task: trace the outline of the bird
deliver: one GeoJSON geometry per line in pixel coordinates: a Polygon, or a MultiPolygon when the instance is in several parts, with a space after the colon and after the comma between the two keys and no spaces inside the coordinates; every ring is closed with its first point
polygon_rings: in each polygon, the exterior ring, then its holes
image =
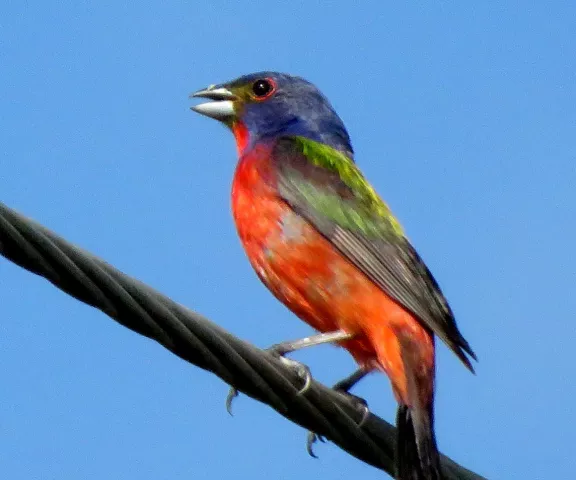
{"type": "Polygon", "coordinates": [[[212,85],[193,93],[190,97],[209,100],[191,107],[193,111],[221,122],[231,130],[235,138],[238,158],[232,183],[231,200],[233,217],[240,240],[255,273],[276,298],[317,332],[305,339],[277,344],[276,353],[282,356],[297,349],[323,343],[332,343],[346,349],[358,364],[360,370],[338,386],[345,391],[368,372],[380,371],[388,375],[397,404],[395,472],[397,480],[434,480],[443,478],[434,430],[435,336],[439,337],[470,371],[475,373],[470,359],[478,360],[474,352],[459,330],[453,312],[434,277],[407,237],[400,223],[359,169],[346,127],[328,100],[314,84],[300,77],[272,71],[264,71],[241,76],[231,81],[212,85]]]}

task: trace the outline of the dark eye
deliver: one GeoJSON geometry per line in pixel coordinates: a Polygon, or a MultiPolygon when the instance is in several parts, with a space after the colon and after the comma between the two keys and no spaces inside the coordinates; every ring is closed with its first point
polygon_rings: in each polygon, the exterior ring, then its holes
{"type": "Polygon", "coordinates": [[[259,79],[254,82],[252,86],[252,90],[254,94],[257,99],[264,99],[270,96],[275,90],[275,86],[272,80],[268,79],[259,79]]]}

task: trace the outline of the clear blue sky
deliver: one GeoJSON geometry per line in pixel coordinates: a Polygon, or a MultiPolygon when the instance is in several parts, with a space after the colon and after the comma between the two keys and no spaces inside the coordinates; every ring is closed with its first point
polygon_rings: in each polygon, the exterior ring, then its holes
{"type": "MultiPolygon", "coordinates": [[[[441,449],[466,466],[492,479],[568,479],[574,476],[574,430],[576,423],[574,368],[575,317],[576,91],[576,8],[573,1],[429,2],[249,2],[99,2],[46,0],[41,2],[3,2],[0,8],[0,200],[261,347],[307,334],[311,331],[273,299],[252,273],[237,239],[230,215],[229,188],[236,159],[232,136],[217,123],[190,112],[189,92],[254,70],[273,69],[301,75],[316,83],[333,103],[350,131],[361,167],[393,209],[443,287],[464,333],[480,357],[477,376],[471,376],[442,345],[438,353],[437,435],[441,449]]],[[[309,458],[304,450],[305,432],[263,405],[242,396],[236,403],[234,419],[223,409],[227,386],[214,376],[181,361],[151,341],[122,328],[101,313],[70,298],[42,280],[0,258],[0,472],[9,479],[188,479],[192,478],[379,479],[384,475],[328,444],[318,446],[319,461],[309,458]]],[[[347,353],[328,346],[296,354],[321,381],[330,383],[354,369],[347,353]]],[[[393,422],[396,407],[386,378],[375,374],[357,389],[376,413],[393,422]]]]}

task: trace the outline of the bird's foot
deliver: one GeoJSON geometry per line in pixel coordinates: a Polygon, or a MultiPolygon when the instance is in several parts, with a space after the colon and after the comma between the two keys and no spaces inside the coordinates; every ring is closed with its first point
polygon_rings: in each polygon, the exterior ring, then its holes
{"type": "MultiPolygon", "coordinates": [[[[340,381],[335,384],[332,389],[347,396],[352,402],[357,409],[361,412],[362,416],[357,425],[358,429],[362,427],[366,421],[370,413],[367,402],[366,400],[349,392],[350,389],[370,372],[362,369],[359,369],[351,375],[340,381]]],[[[319,441],[326,444],[326,438],[310,430],[307,435],[306,447],[308,454],[314,458],[318,458],[314,451],[313,445],[319,441]]]]}
{"type": "Polygon", "coordinates": [[[362,416],[360,420],[357,424],[357,427],[360,428],[364,425],[370,413],[367,401],[361,397],[351,394],[348,392],[341,392],[346,394],[350,399],[356,408],[361,412],[362,416]]]}
{"type": "MultiPolygon", "coordinates": [[[[302,380],[303,384],[298,393],[299,396],[307,391],[311,384],[312,377],[309,369],[306,365],[291,359],[285,357],[285,355],[293,349],[287,348],[287,343],[279,343],[265,350],[280,360],[285,365],[294,371],[302,380]]],[[[235,387],[231,387],[227,396],[225,403],[227,412],[231,415],[233,415],[232,406],[234,399],[239,395],[239,391],[235,387]]]]}
{"type": "MultiPolygon", "coordinates": [[[[362,414],[361,418],[357,425],[358,429],[362,427],[366,421],[370,413],[366,400],[362,398],[347,392],[340,392],[348,395],[355,405],[362,414]]],[[[319,458],[314,452],[314,444],[318,442],[326,443],[326,438],[312,431],[308,431],[307,436],[306,445],[306,449],[309,455],[314,458],[319,458]]]]}
{"type": "Polygon", "coordinates": [[[273,346],[267,349],[268,352],[280,360],[285,365],[294,371],[303,382],[302,386],[298,392],[299,396],[307,391],[311,384],[312,377],[309,369],[306,365],[283,356],[290,352],[286,350],[285,345],[281,343],[273,346]]]}

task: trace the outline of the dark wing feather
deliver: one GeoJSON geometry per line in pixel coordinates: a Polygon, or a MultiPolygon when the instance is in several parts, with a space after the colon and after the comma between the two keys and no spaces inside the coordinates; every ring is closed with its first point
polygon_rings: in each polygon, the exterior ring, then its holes
{"type": "Polygon", "coordinates": [[[366,200],[366,196],[359,195],[349,187],[335,167],[327,169],[326,165],[334,166],[335,162],[317,158],[311,160],[310,155],[327,155],[329,151],[325,149],[304,151],[301,141],[292,137],[284,137],[277,142],[272,155],[277,173],[277,186],[280,196],[297,213],[308,221],[350,261],[393,299],[417,317],[421,323],[440,337],[470,370],[474,371],[467,354],[476,360],[474,352],[459,331],[452,312],[435,279],[408,240],[394,228],[391,219],[395,221],[390,212],[389,217],[376,210],[366,200]],[[360,218],[363,224],[358,224],[360,218]]]}

